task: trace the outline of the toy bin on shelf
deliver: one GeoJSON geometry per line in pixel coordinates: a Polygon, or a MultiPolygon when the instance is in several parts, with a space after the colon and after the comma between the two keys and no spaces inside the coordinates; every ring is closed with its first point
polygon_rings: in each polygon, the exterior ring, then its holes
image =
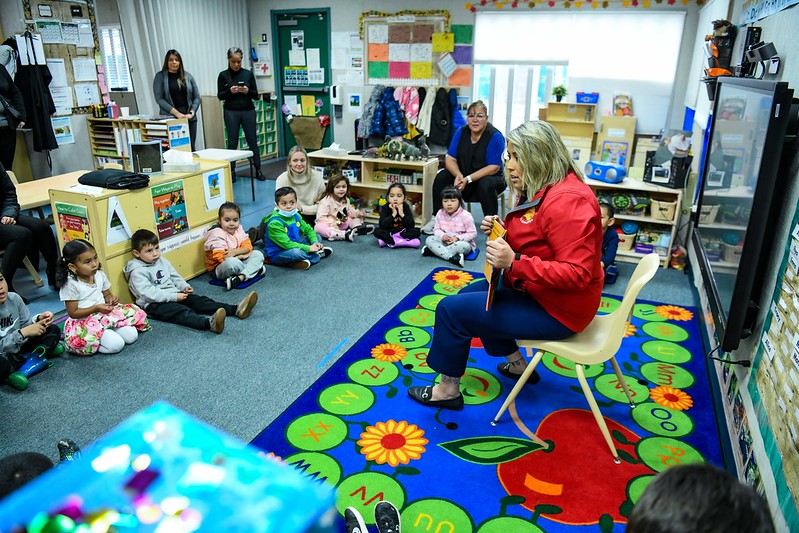
{"type": "Polygon", "coordinates": [[[677,201],[668,201],[651,198],[651,216],[655,219],[669,221],[673,221],[675,217],[677,206],[677,201]]]}
{"type": "Polygon", "coordinates": [[[721,243],[721,259],[724,261],[734,263],[740,263],[741,255],[743,247],[742,245],[730,245],[726,243],[721,243]]]}
{"type": "Polygon", "coordinates": [[[576,103],[583,103],[594,104],[598,103],[599,97],[599,93],[595,92],[588,93],[584,92],[576,92],[576,103]]]}
{"type": "Polygon", "coordinates": [[[633,247],[635,243],[636,234],[630,234],[618,233],[619,239],[618,249],[626,251],[632,250],[633,247]]]}
{"type": "Polygon", "coordinates": [[[710,224],[715,222],[717,216],[720,208],[720,203],[715,205],[703,205],[701,208],[699,218],[699,222],[703,224],[710,224]]]}

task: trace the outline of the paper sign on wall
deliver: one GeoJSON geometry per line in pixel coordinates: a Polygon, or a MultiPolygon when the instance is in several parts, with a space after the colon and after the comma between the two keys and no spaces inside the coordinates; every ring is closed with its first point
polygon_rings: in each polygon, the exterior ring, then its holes
{"type": "Polygon", "coordinates": [[[108,199],[108,218],[106,230],[107,245],[112,245],[127,241],[131,238],[132,234],[130,227],[127,221],[117,196],[113,196],[108,199]]]}

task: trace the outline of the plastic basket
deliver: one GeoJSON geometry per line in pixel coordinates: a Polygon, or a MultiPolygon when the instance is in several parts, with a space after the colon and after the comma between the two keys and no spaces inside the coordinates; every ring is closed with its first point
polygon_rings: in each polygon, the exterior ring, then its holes
{"type": "Polygon", "coordinates": [[[710,224],[714,222],[718,214],[720,206],[719,203],[715,205],[703,205],[700,210],[699,223],[704,224],[710,224]]]}
{"type": "Polygon", "coordinates": [[[676,212],[677,202],[675,201],[671,202],[653,199],[651,201],[651,217],[655,219],[669,221],[674,221],[676,212]]]}
{"type": "Polygon", "coordinates": [[[576,92],[576,103],[584,103],[597,104],[599,97],[599,93],[595,92],[588,93],[584,92],[576,92]]]}

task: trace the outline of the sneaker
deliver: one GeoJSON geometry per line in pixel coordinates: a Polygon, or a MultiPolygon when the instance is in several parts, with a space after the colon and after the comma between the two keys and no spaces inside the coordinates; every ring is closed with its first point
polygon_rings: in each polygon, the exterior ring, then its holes
{"type": "Polygon", "coordinates": [[[449,262],[453,264],[462,268],[464,267],[464,258],[463,254],[454,254],[449,260],[449,262]]]}
{"type": "Polygon", "coordinates": [[[210,330],[217,334],[221,334],[224,330],[225,321],[226,313],[224,308],[220,308],[209,318],[210,330]]]}
{"type": "Polygon", "coordinates": [[[322,258],[326,258],[330,256],[333,252],[333,249],[325,246],[318,252],[317,252],[320,256],[322,258]]]}
{"type": "Polygon", "coordinates": [[[344,516],[346,532],[349,533],[368,533],[368,531],[362,516],[356,509],[352,507],[345,508],[344,516]]]}
{"type": "Polygon", "coordinates": [[[256,277],[259,276],[265,275],[266,271],[266,269],[264,265],[262,265],[259,269],[256,274],[256,277]]]}
{"type": "Polygon", "coordinates": [[[350,241],[350,242],[354,242],[356,234],[356,232],[352,229],[346,229],[344,239],[350,241]]]}
{"type": "Polygon", "coordinates": [[[9,384],[15,389],[19,391],[25,390],[28,386],[29,382],[27,377],[23,374],[19,372],[15,372],[10,374],[7,379],[9,384]]]}
{"type": "Polygon", "coordinates": [[[249,227],[246,232],[251,242],[251,244],[255,244],[258,240],[258,228],[254,227],[249,227]]]}
{"type": "Polygon", "coordinates": [[[357,235],[369,235],[373,233],[375,229],[374,225],[369,224],[366,224],[358,226],[354,229],[357,235]]]}
{"type": "Polygon", "coordinates": [[[261,170],[257,170],[255,178],[259,181],[266,181],[266,177],[262,174],[261,170]]]}
{"type": "Polygon", "coordinates": [[[387,245],[387,243],[381,239],[378,239],[378,243],[379,247],[386,247],[387,245]]]}
{"type": "Polygon", "coordinates": [[[65,346],[63,342],[61,341],[60,340],[47,357],[54,357],[61,356],[65,351],[65,346]]]}
{"type": "Polygon", "coordinates": [[[421,250],[421,255],[423,256],[432,257],[435,255],[426,245],[424,246],[423,246],[421,250]]]}
{"type": "Polygon", "coordinates": [[[250,315],[258,300],[258,293],[253,291],[248,294],[237,306],[236,311],[236,317],[240,319],[246,319],[250,315]]]}
{"type": "Polygon", "coordinates": [[[236,288],[240,285],[243,280],[237,275],[229,277],[225,281],[225,285],[227,290],[229,291],[236,288]]]}
{"type": "Polygon", "coordinates": [[[312,263],[308,260],[305,259],[291,263],[287,265],[291,268],[303,270],[306,270],[310,268],[311,264],[312,263]]]}
{"type": "Polygon", "coordinates": [[[374,509],[375,520],[379,533],[400,533],[400,514],[394,505],[387,501],[382,501],[377,503],[374,509]]]}
{"type": "Polygon", "coordinates": [[[433,217],[421,228],[421,232],[428,235],[432,235],[434,233],[435,223],[435,218],[433,217]]]}
{"type": "Polygon", "coordinates": [[[59,462],[69,462],[77,460],[81,457],[81,451],[78,445],[70,439],[65,439],[60,440],[57,444],[57,448],[59,453],[59,462]]]}

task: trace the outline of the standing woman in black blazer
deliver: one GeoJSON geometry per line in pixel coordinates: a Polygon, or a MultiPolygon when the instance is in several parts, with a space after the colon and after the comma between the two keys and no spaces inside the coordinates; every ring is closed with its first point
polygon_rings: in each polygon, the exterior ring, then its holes
{"type": "Polygon", "coordinates": [[[239,133],[239,127],[243,128],[246,141],[253,154],[253,162],[256,169],[256,178],[262,181],[266,179],[261,172],[261,165],[256,130],[256,120],[255,107],[253,101],[259,99],[255,78],[251,70],[241,68],[243,53],[239,47],[231,47],[227,52],[229,68],[220,73],[217,80],[218,90],[218,98],[224,102],[224,121],[227,134],[227,149],[237,149],[239,133]]]}
{"type": "Polygon", "coordinates": [[[0,65],[0,93],[3,97],[0,101],[0,163],[6,169],[11,170],[13,163],[16,145],[16,129],[21,128],[25,125],[26,117],[24,102],[20,91],[4,66],[0,65]],[[6,108],[6,103],[21,115],[16,117],[6,108]]]}
{"type": "Polygon", "coordinates": [[[166,54],[161,71],[157,72],[154,78],[153,87],[155,98],[163,115],[172,115],[177,118],[186,118],[189,122],[190,141],[192,151],[196,150],[197,117],[196,113],[200,105],[200,97],[197,85],[192,76],[184,70],[182,58],[177,50],[171,49],[166,54]]]}

